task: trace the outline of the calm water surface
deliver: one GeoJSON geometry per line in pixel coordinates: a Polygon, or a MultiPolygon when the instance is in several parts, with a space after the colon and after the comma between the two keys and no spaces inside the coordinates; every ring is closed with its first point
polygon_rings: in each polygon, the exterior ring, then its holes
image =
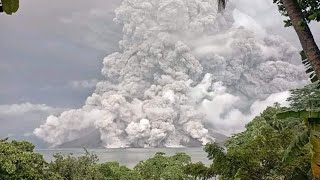
{"type": "MultiPolygon", "coordinates": [[[[204,152],[202,147],[198,148],[165,148],[145,149],[147,148],[141,149],[137,148],[117,149],[88,149],[89,152],[96,154],[99,158],[100,162],[118,161],[120,164],[125,165],[131,168],[135,166],[139,161],[145,160],[153,156],[157,152],[163,152],[167,155],[173,155],[179,152],[185,152],[191,157],[193,162],[197,162],[200,161],[207,165],[211,162],[206,158],[207,154],[204,152]]],[[[85,151],[79,148],[80,149],[39,149],[35,151],[42,154],[47,161],[51,161],[53,159],[52,155],[58,153],[67,154],[71,153],[76,156],[84,155],[85,151]]]]}

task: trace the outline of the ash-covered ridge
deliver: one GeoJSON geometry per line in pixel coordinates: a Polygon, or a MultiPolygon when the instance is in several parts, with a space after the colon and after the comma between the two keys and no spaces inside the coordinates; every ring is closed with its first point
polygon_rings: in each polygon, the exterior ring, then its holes
{"type": "Polygon", "coordinates": [[[289,93],[283,92],[306,83],[304,70],[299,61],[299,56],[295,48],[279,36],[269,34],[258,26],[254,29],[247,29],[241,20],[246,17],[231,6],[227,8],[224,14],[218,14],[217,0],[124,0],[122,4],[115,12],[116,16],[114,21],[123,26],[123,38],[119,43],[121,51],[111,54],[104,59],[102,71],[105,80],[97,84],[95,92],[87,99],[85,105],[80,109],[75,109],[63,112],[60,116],[49,116],[45,123],[35,130],[34,134],[54,146],[60,145],[72,141],[79,141],[88,134],[95,134],[96,141],[108,148],[131,147],[168,147],[191,146],[195,144],[204,144],[215,140],[213,131],[228,134],[241,130],[246,122],[266,106],[278,101],[284,100],[289,93]]]}

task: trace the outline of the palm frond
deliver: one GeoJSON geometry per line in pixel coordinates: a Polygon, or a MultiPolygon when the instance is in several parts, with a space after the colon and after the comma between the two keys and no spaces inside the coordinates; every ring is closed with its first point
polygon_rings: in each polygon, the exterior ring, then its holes
{"type": "Polygon", "coordinates": [[[309,76],[311,82],[318,85],[318,88],[320,88],[320,83],[319,79],[316,74],[306,55],[304,51],[301,51],[300,53],[302,60],[302,62],[306,69],[306,72],[309,76]]]}

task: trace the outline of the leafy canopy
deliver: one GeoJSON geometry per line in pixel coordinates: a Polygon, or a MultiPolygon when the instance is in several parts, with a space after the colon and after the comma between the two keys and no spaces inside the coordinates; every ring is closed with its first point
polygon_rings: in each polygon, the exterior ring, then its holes
{"type": "Polygon", "coordinates": [[[42,179],[46,179],[49,174],[46,167],[47,163],[43,159],[42,155],[33,152],[35,146],[30,143],[23,141],[22,142],[14,141],[9,142],[6,138],[6,140],[0,140],[0,179],[12,180],[23,179],[38,180],[42,179]]]}
{"type": "MultiPolygon", "coordinates": [[[[305,18],[305,22],[310,23],[312,21],[320,21],[320,0],[295,0],[298,4],[305,18]]],[[[277,4],[279,9],[280,13],[285,16],[289,16],[288,15],[283,4],[281,0],[273,0],[273,2],[277,4]]],[[[284,21],[286,27],[292,26],[292,23],[290,19],[284,21]]],[[[303,24],[304,22],[301,22],[303,26],[303,24]]]]}
{"type": "Polygon", "coordinates": [[[256,117],[253,121],[246,125],[246,131],[235,135],[228,140],[225,145],[225,148],[220,147],[216,144],[208,144],[205,148],[205,150],[208,154],[209,159],[213,160],[212,169],[222,180],[233,179],[249,179],[253,180],[270,179],[293,179],[299,177],[303,179],[309,179],[312,177],[308,174],[310,167],[308,164],[309,154],[308,149],[303,149],[296,158],[289,162],[284,162],[283,157],[287,148],[295,137],[297,133],[305,130],[305,127],[301,120],[297,118],[282,120],[275,118],[275,115],[283,110],[278,104],[276,106],[267,108],[261,115],[256,117]]]}

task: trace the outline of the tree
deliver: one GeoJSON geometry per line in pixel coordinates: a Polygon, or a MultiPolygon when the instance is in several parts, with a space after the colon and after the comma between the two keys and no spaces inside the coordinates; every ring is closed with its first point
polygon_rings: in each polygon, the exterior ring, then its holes
{"type": "Polygon", "coordinates": [[[293,98],[289,99],[292,103],[291,104],[292,110],[278,114],[278,118],[289,118],[295,117],[303,120],[308,130],[298,136],[291,144],[287,150],[285,157],[285,159],[296,156],[306,144],[311,144],[310,148],[312,153],[311,166],[313,172],[313,176],[320,179],[320,112],[319,99],[320,95],[317,89],[319,88],[320,66],[320,51],[314,39],[308,24],[311,21],[320,21],[320,0],[274,0],[274,3],[278,3],[279,10],[282,14],[289,17],[289,20],[285,20],[286,26],[293,26],[298,36],[303,49],[301,53],[303,63],[307,69],[307,74],[310,74],[311,83],[318,83],[315,85],[311,85],[311,89],[306,88],[296,92],[293,91],[293,98]],[[310,90],[316,91],[318,92],[310,92],[310,90]]]}
{"type": "Polygon", "coordinates": [[[9,15],[13,15],[11,14],[17,12],[17,11],[19,8],[19,0],[1,0],[0,7],[0,13],[3,12],[4,12],[9,15]]]}
{"type": "Polygon", "coordinates": [[[139,173],[126,167],[127,166],[119,166],[121,165],[117,162],[106,162],[108,163],[99,164],[98,166],[98,170],[102,175],[104,180],[143,180],[139,173]]]}
{"type": "Polygon", "coordinates": [[[278,118],[283,118],[281,119],[293,117],[303,119],[307,128],[307,130],[301,133],[291,144],[288,148],[284,158],[284,160],[291,158],[291,159],[296,157],[301,151],[305,146],[306,144],[310,143],[311,146],[310,149],[312,153],[311,163],[311,167],[313,172],[313,176],[317,178],[320,178],[320,112],[301,110],[303,111],[288,111],[281,113],[278,114],[278,118]]]}
{"type": "Polygon", "coordinates": [[[210,144],[206,145],[205,150],[208,154],[208,158],[212,160],[211,172],[219,176],[220,180],[239,179],[263,180],[266,179],[282,179],[286,180],[305,179],[305,180],[319,178],[320,172],[320,95],[320,91],[317,84],[310,84],[301,89],[291,90],[291,96],[287,99],[290,103],[290,107],[281,107],[278,103],[273,107],[268,107],[261,115],[254,118],[250,123],[246,125],[246,130],[231,137],[225,144],[225,148],[220,147],[216,144],[210,144]]]}
{"type": "MultiPolygon", "coordinates": [[[[274,0],[272,1],[278,5],[280,11],[284,16],[288,16],[290,20],[285,20],[285,27],[293,26],[303,48],[301,55],[303,64],[307,67],[306,73],[310,75],[310,79],[312,83],[316,83],[316,88],[320,88],[320,51],[314,39],[311,31],[308,25],[309,22],[314,21],[320,21],[320,0],[274,0]]],[[[296,109],[278,114],[277,119],[294,118],[299,118],[303,120],[307,129],[294,140],[288,148],[285,155],[285,161],[289,157],[297,156],[305,147],[305,144],[310,144],[312,153],[311,165],[314,177],[320,178],[320,111],[319,106],[314,106],[314,102],[307,100],[312,96],[320,96],[316,93],[310,94],[304,94],[300,92],[301,97],[291,99],[295,104],[291,105],[301,105],[296,109]],[[307,98],[303,97],[305,95],[309,96],[307,98]]],[[[219,1],[219,8],[224,7],[220,5],[226,2],[224,1],[219,1]]]]}
{"type": "Polygon", "coordinates": [[[290,19],[285,21],[286,26],[293,26],[297,34],[301,44],[303,48],[303,51],[308,59],[317,77],[320,77],[320,51],[314,39],[311,31],[308,25],[309,21],[320,21],[320,0],[274,0],[274,3],[278,4],[279,10],[284,16],[288,16],[290,19]]]}
{"type": "Polygon", "coordinates": [[[214,177],[215,175],[215,174],[212,167],[206,167],[202,162],[198,162],[196,163],[192,163],[187,165],[185,169],[185,173],[189,175],[191,175],[194,180],[200,179],[203,180],[207,180],[214,177]]]}
{"type": "Polygon", "coordinates": [[[0,140],[0,179],[11,180],[23,179],[26,180],[34,180],[51,179],[48,177],[54,177],[49,172],[47,168],[47,164],[44,160],[42,155],[33,152],[35,146],[30,143],[23,141],[22,142],[14,141],[9,142],[6,138],[5,140],[0,140]]]}
{"type": "Polygon", "coordinates": [[[76,157],[71,154],[67,155],[59,154],[55,154],[54,157],[55,159],[49,165],[49,169],[51,173],[56,175],[55,180],[142,180],[142,179],[138,172],[130,169],[125,166],[120,166],[119,162],[109,162],[98,164],[98,160],[97,156],[86,151],[86,154],[83,156],[76,157]]]}
{"type": "Polygon", "coordinates": [[[145,161],[142,161],[137,164],[134,168],[134,170],[138,172],[141,175],[142,179],[155,180],[183,180],[190,179],[188,175],[187,174],[186,175],[184,170],[186,165],[187,165],[191,162],[191,158],[187,155],[184,153],[178,153],[173,156],[167,156],[163,153],[160,152],[155,154],[155,156],[145,161]]]}
{"type": "Polygon", "coordinates": [[[96,167],[98,159],[97,156],[86,151],[86,153],[84,156],[76,157],[70,154],[68,155],[64,155],[60,153],[54,155],[54,161],[52,161],[49,165],[49,170],[55,174],[56,174],[58,178],[56,179],[67,180],[82,180],[93,179],[91,180],[100,179],[98,180],[103,179],[103,177],[96,167]]]}
{"type": "Polygon", "coordinates": [[[291,92],[292,96],[288,99],[291,103],[291,109],[277,114],[277,119],[296,118],[301,119],[304,123],[307,129],[301,133],[296,138],[287,149],[284,160],[291,159],[295,158],[301,151],[303,149],[308,145],[310,146],[309,148],[311,151],[311,166],[313,173],[314,177],[320,178],[320,90],[316,84],[311,84],[301,89],[293,90],[291,92]]]}
{"type": "Polygon", "coordinates": [[[312,179],[312,175],[309,175],[310,165],[309,150],[305,148],[293,159],[290,161],[282,161],[287,148],[299,132],[307,130],[303,123],[298,118],[278,119],[274,116],[285,109],[276,104],[274,107],[268,107],[261,115],[254,118],[250,123],[246,125],[246,130],[243,132],[235,135],[228,140],[225,144],[225,148],[221,147],[217,144],[210,144],[206,145],[205,150],[208,154],[208,158],[212,160],[212,170],[221,180],[242,179],[258,180],[275,179],[284,179],[288,180],[301,179],[312,179]]]}

